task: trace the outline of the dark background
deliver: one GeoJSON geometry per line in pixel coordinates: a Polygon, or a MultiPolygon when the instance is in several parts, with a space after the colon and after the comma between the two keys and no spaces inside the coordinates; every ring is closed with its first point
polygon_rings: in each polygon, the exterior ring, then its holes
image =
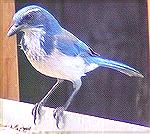
{"type": "MultiPolygon", "coordinates": [[[[35,4],[44,7],[49,10],[49,12],[53,14],[64,28],[71,32],[103,57],[108,58],[125,63],[137,69],[144,75],[144,79],[139,78],[129,77],[116,71],[105,68],[99,68],[87,74],[87,76],[82,78],[83,83],[81,89],[68,109],[70,111],[106,118],[118,120],[142,125],[146,126],[150,126],[150,92],[148,89],[148,42],[147,19],[147,9],[146,0],[80,0],[44,0],[38,1],[16,0],[16,11],[27,5],[35,4]]],[[[56,79],[45,76],[36,71],[27,60],[23,52],[18,47],[19,67],[20,89],[20,100],[26,102],[35,103],[41,100],[41,99],[55,83],[56,79]]],[[[47,106],[55,108],[64,104],[68,98],[72,90],[72,83],[67,81],[56,90],[47,103],[47,106]]],[[[18,44],[20,39],[18,35],[18,44]]]]}

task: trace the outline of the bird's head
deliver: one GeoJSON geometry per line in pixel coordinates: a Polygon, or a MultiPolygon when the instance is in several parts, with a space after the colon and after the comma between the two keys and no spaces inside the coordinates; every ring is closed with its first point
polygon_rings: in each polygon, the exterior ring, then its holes
{"type": "Polygon", "coordinates": [[[26,32],[24,31],[26,30],[30,30],[32,28],[42,28],[46,30],[44,31],[48,31],[51,35],[52,34],[60,31],[58,30],[61,30],[61,27],[56,19],[46,10],[45,9],[35,5],[30,5],[32,6],[28,6],[21,9],[13,16],[12,24],[7,34],[9,36],[11,36],[15,34],[20,31],[26,32]]]}

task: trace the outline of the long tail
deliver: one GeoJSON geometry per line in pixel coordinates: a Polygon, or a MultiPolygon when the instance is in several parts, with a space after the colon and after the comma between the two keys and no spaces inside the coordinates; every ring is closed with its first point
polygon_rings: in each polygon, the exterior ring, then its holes
{"type": "MultiPolygon", "coordinates": [[[[114,61],[106,59],[104,59],[100,57],[88,57],[86,60],[86,62],[92,66],[92,63],[96,64],[95,65],[95,69],[97,64],[97,68],[99,66],[110,68],[116,70],[129,76],[142,77],[144,77],[140,72],[129,66],[122,63],[121,63],[114,61]]],[[[90,67],[87,72],[94,70],[92,68],[90,71],[90,67]]]]}

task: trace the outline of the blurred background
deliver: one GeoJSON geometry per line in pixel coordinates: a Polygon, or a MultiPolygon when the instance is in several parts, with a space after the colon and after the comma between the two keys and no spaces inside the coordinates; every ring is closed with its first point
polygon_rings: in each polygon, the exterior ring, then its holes
{"type": "MultiPolygon", "coordinates": [[[[80,90],[69,107],[68,111],[91,115],[104,118],[117,120],[146,126],[150,126],[150,92],[148,89],[148,44],[147,11],[146,0],[95,0],[89,1],[91,0],[43,0],[39,2],[39,0],[16,0],[16,11],[27,5],[35,4],[45,8],[54,15],[56,19],[60,22],[61,26],[71,32],[103,57],[115,60],[129,65],[140,71],[144,75],[144,79],[139,78],[129,77],[116,71],[104,68],[98,68],[92,72],[88,73],[86,77],[82,77],[82,86],[80,90]]],[[[19,68],[20,100],[26,102],[33,103],[39,102],[54,84],[56,79],[45,76],[35,70],[28,61],[23,52],[18,46],[19,68]]],[[[59,87],[49,99],[45,106],[47,106],[55,108],[64,104],[68,98],[72,91],[72,83],[67,81],[59,87]]],[[[22,35],[18,35],[18,45],[22,35]]]]}

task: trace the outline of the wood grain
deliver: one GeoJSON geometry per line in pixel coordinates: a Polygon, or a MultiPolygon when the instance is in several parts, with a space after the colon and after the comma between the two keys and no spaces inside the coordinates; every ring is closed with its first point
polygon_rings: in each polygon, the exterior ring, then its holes
{"type": "Polygon", "coordinates": [[[15,12],[15,5],[14,0],[10,0],[4,1],[6,0],[1,0],[0,3],[0,31],[3,31],[1,32],[0,33],[0,71],[0,97],[9,99],[18,100],[19,98],[19,92],[18,73],[18,69],[17,52],[17,47],[16,36],[10,37],[12,38],[7,37],[7,32],[11,23],[12,17],[15,12]]]}

